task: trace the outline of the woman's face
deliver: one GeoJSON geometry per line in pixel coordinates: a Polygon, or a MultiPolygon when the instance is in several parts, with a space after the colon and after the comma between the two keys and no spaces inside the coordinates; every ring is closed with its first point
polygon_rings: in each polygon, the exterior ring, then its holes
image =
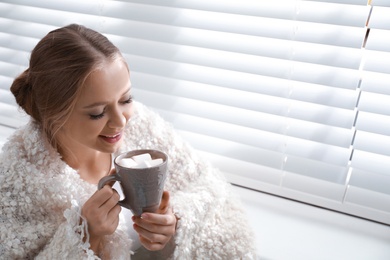
{"type": "Polygon", "coordinates": [[[69,119],[62,129],[60,135],[61,143],[63,144],[74,153],[82,152],[97,151],[108,153],[113,153],[119,148],[123,138],[123,131],[126,124],[132,115],[132,107],[131,84],[128,69],[123,61],[118,59],[114,61],[104,64],[101,69],[92,72],[86,81],[81,94],[69,119]]]}

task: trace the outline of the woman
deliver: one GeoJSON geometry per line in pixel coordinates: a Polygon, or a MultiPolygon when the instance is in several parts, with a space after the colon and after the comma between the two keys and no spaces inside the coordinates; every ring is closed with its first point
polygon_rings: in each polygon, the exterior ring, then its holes
{"type": "Polygon", "coordinates": [[[11,88],[17,102],[31,117],[30,123],[15,132],[4,146],[0,159],[0,259],[127,259],[131,258],[148,259],[252,259],[254,255],[252,236],[239,204],[231,194],[231,187],[216,170],[203,161],[174,131],[167,123],[140,103],[132,102],[131,87],[128,67],[119,50],[104,36],[83,26],[73,24],[53,31],[43,38],[32,51],[29,68],[13,81],[11,88]],[[112,158],[122,151],[141,149],[158,149],[167,153],[170,160],[165,190],[159,210],[155,213],[145,213],[140,217],[132,217],[127,209],[123,209],[117,204],[120,197],[117,192],[108,185],[98,191],[96,185],[101,178],[112,173],[112,158]]]}

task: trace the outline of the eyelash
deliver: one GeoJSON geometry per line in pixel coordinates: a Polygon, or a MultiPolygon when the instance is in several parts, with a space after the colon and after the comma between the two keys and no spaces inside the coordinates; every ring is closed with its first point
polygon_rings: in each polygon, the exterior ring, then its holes
{"type": "MultiPolygon", "coordinates": [[[[95,120],[101,119],[105,114],[105,108],[104,110],[101,114],[95,115],[89,115],[90,117],[90,119],[95,120]]],[[[132,103],[133,99],[133,96],[130,96],[128,99],[122,102],[120,102],[121,104],[126,105],[132,103]]]]}
{"type": "Polygon", "coordinates": [[[128,104],[132,103],[133,99],[133,96],[130,96],[128,99],[120,103],[124,104],[128,104]]]}

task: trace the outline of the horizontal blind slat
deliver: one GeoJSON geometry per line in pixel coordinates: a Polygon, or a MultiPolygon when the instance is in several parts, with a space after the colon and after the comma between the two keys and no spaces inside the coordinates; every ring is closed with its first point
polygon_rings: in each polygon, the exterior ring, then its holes
{"type": "Polygon", "coordinates": [[[368,190],[353,186],[350,186],[346,195],[345,199],[345,203],[357,204],[360,208],[365,207],[373,209],[387,213],[387,216],[383,219],[388,219],[390,216],[387,212],[390,212],[390,196],[379,192],[373,191],[368,190]]]}
{"type": "Polygon", "coordinates": [[[50,31],[57,28],[56,26],[25,21],[17,21],[17,20],[0,17],[0,31],[8,34],[17,36],[28,37],[37,39],[37,41],[43,37],[50,31]]]}
{"type": "Polygon", "coordinates": [[[31,51],[35,46],[38,42],[38,39],[29,37],[20,36],[12,34],[4,33],[0,32],[0,47],[4,48],[4,50],[0,50],[1,55],[7,54],[12,51],[16,52],[12,55],[21,55],[29,57],[31,51]],[[10,48],[12,45],[12,49],[10,48]]]}
{"type": "Polygon", "coordinates": [[[0,87],[0,103],[7,104],[13,106],[17,106],[15,99],[13,95],[9,90],[10,89],[1,89],[0,87]]]}
{"type": "Polygon", "coordinates": [[[356,123],[356,129],[379,134],[386,135],[390,135],[390,116],[382,115],[377,114],[363,111],[359,111],[356,123]]]}
{"type": "Polygon", "coordinates": [[[381,94],[390,95],[390,74],[388,74],[373,72],[364,71],[362,74],[361,89],[364,91],[376,93],[381,94]]]}
{"type": "Polygon", "coordinates": [[[29,62],[30,53],[8,48],[4,48],[0,46],[0,60],[6,60],[8,63],[13,64],[17,66],[27,67],[29,62]]]}
{"type": "Polygon", "coordinates": [[[354,151],[352,160],[351,165],[352,167],[360,170],[364,170],[364,171],[377,173],[379,174],[390,175],[389,171],[388,170],[390,166],[390,156],[382,155],[355,149],[354,151]]]}
{"type": "MultiPolygon", "coordinates": [[[[326,181],[339,184],[344,184],[347,177],[348,167],[339,165],[331,164],[324,162],[307,158],[297,156],[293,155],[288,155],[283,170],[287,172],[291,172],[297,175],[304,176],[313,179],[326,181]]],[[[299,185],[304,186],[304,184],[302,183],[299,185]]]]}
{"type": "Polygon", "coordinates": [[[370,29],[370,34],[367,40],[367,42],[365,46],[367,50],[374,50],[381,51],[390,52],[390,30],[370,29]]]}
{"type": "Polygon", "coordinates": [[[256,148],[252,146],[243,145],[238,143],[224,140],[217,138],[186,131],[178,130],[178,131],[185,139],[189,141],[193,147],[202,151],[206,151],[212,153],[242,161],[261,165],[269,167],[275,169],[280,169],[281,164],[284,158],[283,154],[276,152],[271,151],[267,149],[256,148]]]}
{"type": "MultiPolygon", "coordinates": [[[[285,172],[282,184],[282,188],[286,190],[293,191],[301,194],[300,198],[302,201],[303,194],[308,194],[318,198],[318,197],[322,197],[328,200],[338,202],[342,200],[343,195],[345,191],[345,186],[341,184],[329,181],[327,178],[321,180],[321,176],[319,175],[320,178],[310,177],[299,174],[293,172],[285,171],[285,172]]],[[[332,171],[332,173],[337,172],[343,173],[344,169],[330,168],[326,170],[332,171]]],[[[310,196],[305,195],[306,199],[310,201],[310,196]]],[[[326,177],[323,174],[322,177],[326,177]]]]}
{"type": "Polygon", "coordinates": [[[359,101],[359,110],[362,111],[373,113],[377,114],[390,116],[390,95],[388,95],[373,93],[362,91],[359,101]]]}
{"type": "Polygon", "coordinates": [[[9,91],[9,89],[14,79],[13,77],[3,76],[5,75],[0,75],[0,89],[4,90],[9,91]]]}
{"type": "Polygon", "coordinates": [[[357,131],[354,141],[354,148],[358,150],[361,150],[369,152],[383,155],[390,156],[390,136],[373,133],[368,132],[359,130],[361,131],[357,131]]]}
{"type": "Polygon", "coordinates": [[[364,63],[364,70],[381,73],[390,74],[390,52],[372,51],[368,50],[365,52],[364,63]]]}
{"type": "Polygon", "coordinates": [[[372,191],[379,192],[389,195],[390,195],[390,175],[377,174],[377,173],[366,171],[361,170],[357,169],[353,169],[351,175],[350,182],[349,180],[349,185],[372,191]]]}
{"type": "Polygon", "coordinates": [[[382,29],[390,30],[390,7],[373,6],[370,18],[368,25],[369,28],[382,29]]]}
{"type": "Polygon", "coordinates": [[[383,6],[390,7],[390,2],[387,0],[371,0],[371,5],[374,6],[383,6]]]}
{"type": "Polygon", "coordinates": [[[366,6],[367,4],[367,0],[306,0],[304,1],[321,2],[337,3],[348,4],[358,5],[362,5],[366,6]]]}

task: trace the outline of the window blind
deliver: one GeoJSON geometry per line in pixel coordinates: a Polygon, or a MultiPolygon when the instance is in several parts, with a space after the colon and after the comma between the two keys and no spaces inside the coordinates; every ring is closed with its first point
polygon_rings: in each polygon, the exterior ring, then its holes
{"type": "Polygon", "coordinates": [[[18,112],[9,88],[14,77],[26,68],[30,51],[43,36],[52,29],[71,23],[80,23],[102,32],[121,49],[130,66],[135,98],[158,112],[175,126],[182,135],[211,162],[225,173],[229,181],[238,185],[384,223],[390,224],[390,113],[388,104],[390,100],[390,49],[390,7],[387,1],[340,0],[318,1],[291,0],[287,1],[240,0],[230,1],[214,0],[160,1],[154,0],[110,1],[91,1],[9,0],[0,2],[0,60],[1,64],[0,87],[0,124],[16,128],[28,119],[18,112]]]}

